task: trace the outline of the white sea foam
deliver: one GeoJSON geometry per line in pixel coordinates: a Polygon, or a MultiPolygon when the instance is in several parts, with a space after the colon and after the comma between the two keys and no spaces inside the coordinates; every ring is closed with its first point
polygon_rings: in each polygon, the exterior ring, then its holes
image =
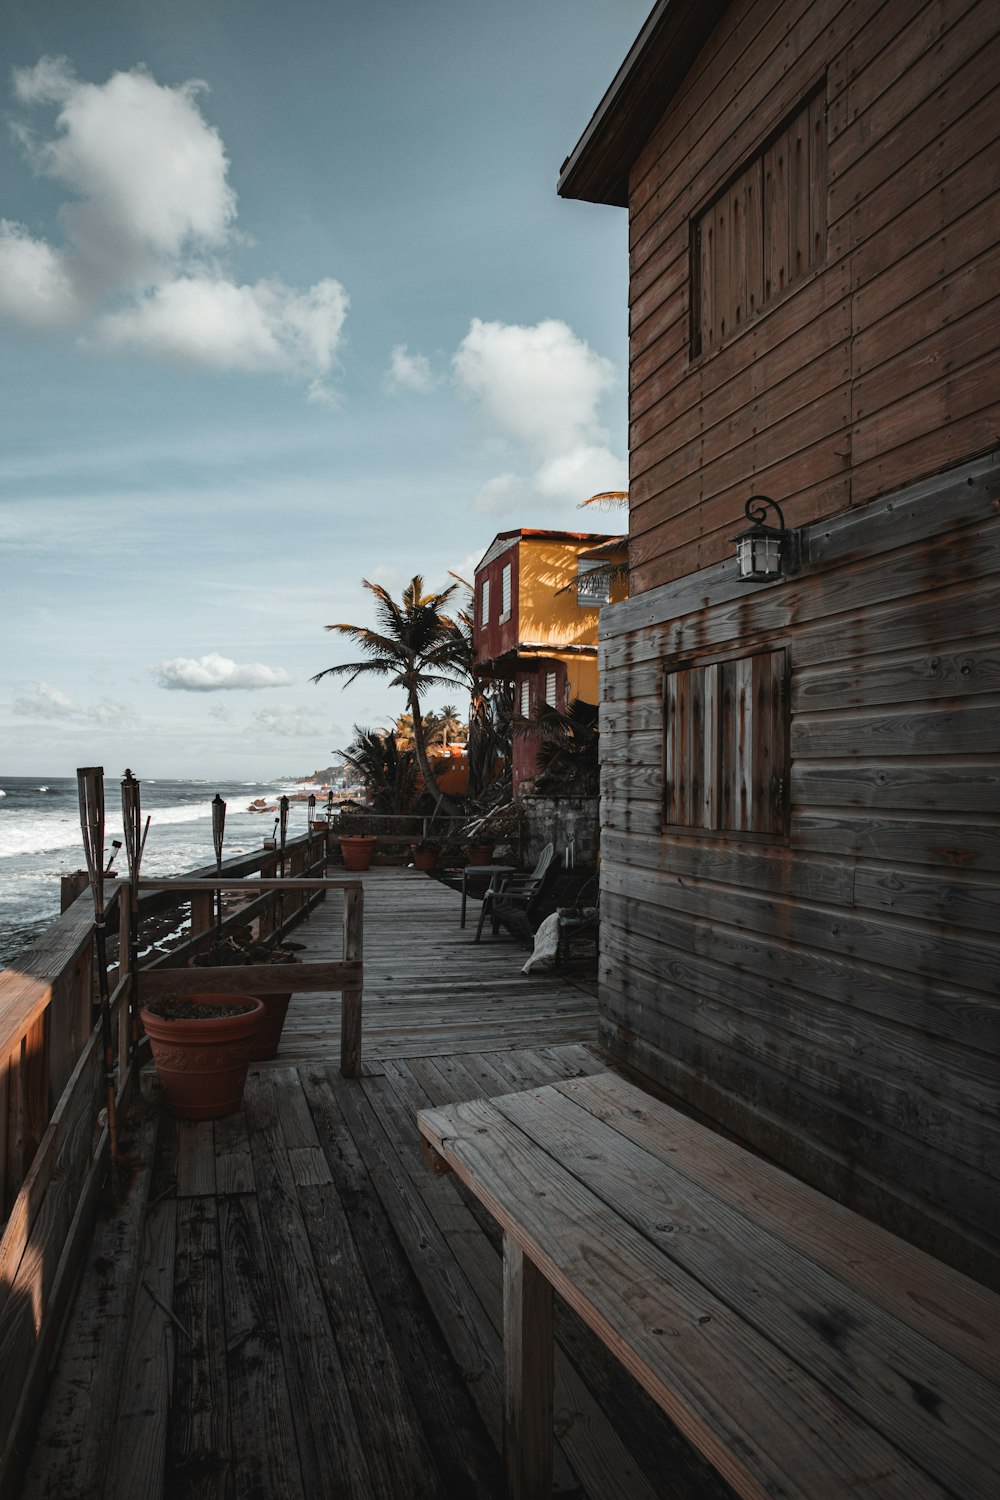
{"type": "MultiPolygon", "coordinates": [[[[0,826],[0,858],[29,854],[53,853],[82,844],[79,820],[71,814],[55,819],[49,814],[36,820],[21,818],[10,827],[0,826]]],[[[207,801],[148,810],[152,829],[161,826],[198,822],[211,817],[212,803],[207,801]]],[[[121,820],[109,811],[106,824],[106,847],[110,848],[111,840],[123,838],[121,820]]]]}

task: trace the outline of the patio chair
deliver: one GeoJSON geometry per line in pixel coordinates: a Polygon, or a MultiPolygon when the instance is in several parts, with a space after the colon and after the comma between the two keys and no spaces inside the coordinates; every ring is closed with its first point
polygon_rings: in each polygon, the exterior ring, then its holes
{"type": "Polygon", "coordinates": [[[533,870],[527,873],[505,877],[495,888],[491,886],[484,897],[477,927],[475,942],[480,942],[487,912],[491,914],[494,936],[498,933],[499,921],[498,904],[502,904],[511,911],[522,911],[526,918],[528,910],[540,893],[554,857],[554,845],[550,842],[542,850],[533,870]]]}
{"type": "Polygon", "coordinates": [[[579,944],[593,945],[596,951],[599,931],[599,875],[594,875],[578,890],[573,907],[559,908],[558,941],[555,958],[555,967],[558,968],[570,958],[572,949],[579,944]]]}

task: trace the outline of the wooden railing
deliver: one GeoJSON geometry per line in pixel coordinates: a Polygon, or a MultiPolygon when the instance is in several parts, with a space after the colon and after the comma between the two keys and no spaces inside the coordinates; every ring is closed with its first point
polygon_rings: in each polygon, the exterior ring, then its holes
{"type": "MultiPolygon", "coordinates": [[[[163,995],[206,992],[259,994],[273,992],[277,986],[293,989],[296,993],[335,990],[342,991],[341,1073],[348,1078],[360,1075],[363,977],[363,884],[359,881],[310,877],[302,878],[264,879],[252,883],[267,893],[276,892],[279,901],[300,900],[336,889],[344,894],[343,931],[343,955],[341,961],[309,961],[297,963],[291,971],[266,964],[184,967],[188,957],[206,945],[202,934],[172,952],[156,965],[140,972],[143,1001],[163,995]]],[[[182,891],[191,895],[193,903],[213,903],[215,891],[247,890],[242,882],[227,881],[216,875],[209,879],[141,880],[140,889],[182,891]]],[[[234,921],[247,922],[247,907],[209,932],[212,941],[234,921]]]]}
{"type": "MultiPolygon", "coordinates": [[[[0,1497],[13,1495],[23,1458],[22,1444],[37,1411],[54,1345],[68,1305],[109,1167],[108,1091],[100,1024],[94,1025],[94,908],[87,888],[12,969],[0,972],[0,1207],[7,1216],[0,1241],[0,1497]]],[[[343,965],[298,965],[296,988],[325,988],[342,983],[351,1043],[343,1070],[356,1072],[360,1065],[363,900],[360,883],[324,879],[325,839],[320,833],[287,844],[285,853],[262,851],[194,872],[183,881],[143,882],[139,898],[139,928],[152,916],[191,906],[190,933],[180,948],[139,971],[140,986],[161,987],[171,963],[213,941],[213,892],[216,886],[237,887],[251,897],[223,926],[257,920],[263,937],[287,931],[332,887],[345,889],[345,949],[343,965]],[[309,968],[326,970],[327,985],[304,973],[309,968]],[[287,878],[274,878],[283,857],[287,878]]],[[[141,1058],[134,1043],[128,998],[132,982],[125,961],[110,975],[116,1114],[125,1114],[141,1058]]],[[[128,881],[105,888],[108,925],[119,924],[121,956],[129,954],[128,881]]],[[[243,968],[191,970],[199,989],[222,973],[242,985],[254,975],[254,965],[243,968]]],[[[169,975],[172,989],[185,988],[185,978],[176,969],[169,975]]]]}

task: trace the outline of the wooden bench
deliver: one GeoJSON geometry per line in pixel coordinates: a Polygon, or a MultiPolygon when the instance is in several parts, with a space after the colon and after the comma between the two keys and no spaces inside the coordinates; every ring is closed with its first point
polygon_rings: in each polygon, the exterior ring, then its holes
{"type": "Polygon", "coordinates": [[[552,1291],[558,1292],[741,1496],[836,1500],[846,1496],[994,1500],[1000,1493],[1000,1297],[638,1090],[610,1072],[520,1093],[419,1112],[418,1123],[434,1170],[453,1170],[494,1215],[504,1231],[504,1399],[509,1492],[521,1500],[550,1497],[552,1452],[552,1291]]]}

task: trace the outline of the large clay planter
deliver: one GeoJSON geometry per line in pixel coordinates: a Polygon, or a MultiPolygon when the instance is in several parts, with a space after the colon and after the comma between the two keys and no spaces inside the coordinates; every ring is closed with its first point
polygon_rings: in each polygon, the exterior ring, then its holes
{"type": "Polygon", "coordinates": [[[484,844],[470,844],[467,851],[468,855],[468,861],[471,866],[487,866],[492,863],[493,844],[482,843],[484,844]]]}
{"type": "Polygon", "coordinates": [[[255,1062],[269,1060],[277,1055],[284,1022],[291,998],[292,992],[263,993],[257,997],[264,1005],[264,1017],[257,1035],[251,1042],[250,1061],[255,1062]]]}
{"type": "Polygon", "coordinates": [[[215,1018],[165,1019],[143,1008],[140,1013],[151,1047],[168,1113],[181,1119],[212,1119],[232,1114],[239,1109],[252,1049],[266,1011],[263,1003],[256,997],[202,993],[184,997],[193,1002],[220,1006],[250,1001],[252,1011],[215,1018]]]}
{"type": "Polygon", "coordinates": [[[415,850],[413,852],[413,861],[415,869],[425,872],[431,872],[437,868],[437,854],[435,850],[415,850]]]}
{"type": "Polygon", "coordinates": [[[350,871],[361,872],[369,869],[377,842],[377,836],[347,835],[341,834],[339,840],[345,868],[350,871]]]}

